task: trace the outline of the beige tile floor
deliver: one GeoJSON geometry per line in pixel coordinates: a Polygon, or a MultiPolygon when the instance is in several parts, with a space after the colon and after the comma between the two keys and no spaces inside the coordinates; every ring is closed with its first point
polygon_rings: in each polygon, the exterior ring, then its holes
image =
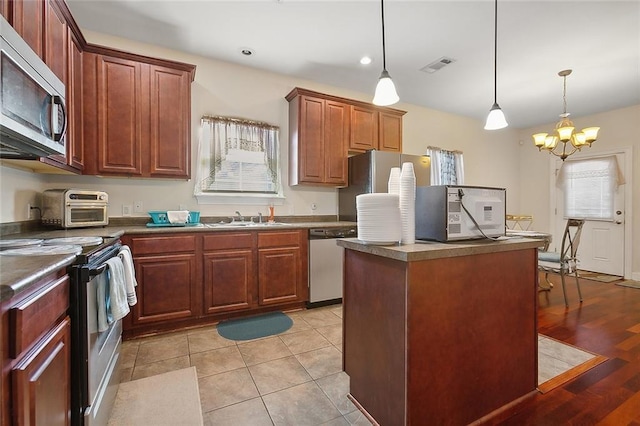
{"type": "MultiPolygon", "coordinates": [[[[205,425],[259,426],[264,425],[371,425],[347,398],[349,377],[342,371],[342,305],[332,306],[289,313],[294,325],[285,333],[260,339],[236,342],[221,337],[213,326],[127,341],[122,346],[122,381],[134,380],[192,366],[196,367],[203,415],[205,425]]],[[[549,339],[539,335],[539,384],[587,360],[593,355],[549,339]]]]}
{"type": "Polygon", "coordinates": [[[333,306],[289,313],[294,325],[285,333],[251,341],[232,341],[219,336],[214,326],[178,332],[124,342],[122,349],[122,381],[133,380],[191,366],[196,366],[204,425],[244,425],[371,425],[368,421],[346,397],[349,377],[342,371],[342,305],[333,306]]]}

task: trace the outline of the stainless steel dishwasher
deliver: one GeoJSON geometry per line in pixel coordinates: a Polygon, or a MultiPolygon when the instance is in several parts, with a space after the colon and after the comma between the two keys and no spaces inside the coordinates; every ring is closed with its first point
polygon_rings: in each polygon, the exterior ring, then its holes
{"type": "Polygon", "coordinates": [[[356,226],[313,228],[309,230],[309,280],[310,294],[309,307],[314,307],[338,303],[342,301],[343,281],[343,248],[337,245],[336,239],[356,237],[357,233],[356,226]]]}

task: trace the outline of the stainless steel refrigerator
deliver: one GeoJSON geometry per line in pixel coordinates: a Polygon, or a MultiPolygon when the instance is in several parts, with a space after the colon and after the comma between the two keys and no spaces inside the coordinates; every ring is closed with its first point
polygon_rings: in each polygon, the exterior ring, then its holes
{"type": "Polygon", "coordinates": [[[390,172],[392,167],[402,167],[403,162],[412,162],[414,166],[414,172],[416,176],[416,186],[430,186],[430,157],[426,156],[412,155],[372,150],[367,152],[353,156],[348,158],[348,167],[349,177],[348,186],[338,190],[338,200],[339,220],[348,221],[356,221],[356,196],[365,193],[382,193],[387,192],[390,172]]]}

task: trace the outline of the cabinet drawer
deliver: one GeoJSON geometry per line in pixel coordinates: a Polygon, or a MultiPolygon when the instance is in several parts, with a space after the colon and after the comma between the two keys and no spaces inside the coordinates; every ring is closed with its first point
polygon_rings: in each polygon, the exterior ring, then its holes
{"type": "Polygon", "coordinates": [[[228,233],[218,233],[211,235],[205,235],[203,239],[203,250],[208,251],[224,249],[252,248],[253,244],[253,233],[249,232],[243,233],[228,233]]]}
{"type": "Polygon", "coordinates": [[[263,233],[258,233],[258,248],[274,247],[293,246],[299,246],[302,238],[301,233],[305,231],[301,231],[296,230],[296,231],[275,232],[263,233]]]}
{"type": "Polygon", "coordinates": [[[140,255],[153,254],[179,253],[194,252],[196,248],[196,239],[195,235],[181,235],[179,236],[165,236],[143,237],[133,237],[131,240],[131,247],[132,253],[136,256],[140,255]]]}
{"type": "Polygon", "coordinates": [[[42,335],[53,328],[59,318],[64,316],[69,306],[69,293],[70,289],[69,276],[65,275],[55,281],[49,286],[37,292],[10,309],[11,329],[11,334],[10,356],[15,359],[42,335]]]}

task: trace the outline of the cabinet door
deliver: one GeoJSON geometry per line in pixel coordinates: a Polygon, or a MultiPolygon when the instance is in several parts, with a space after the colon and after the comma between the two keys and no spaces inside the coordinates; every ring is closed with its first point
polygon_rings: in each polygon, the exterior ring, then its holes
{"type": "Polygon", "coordinates": [[[254,253],[250,248],[241,250],[220,250],[203,254],[204,290],[204,311],[209,314],[246,309],[252,308],[256,282],[254,266],[254,253]]]}
{"type": "Polygon", "coordinates": [[[138,303],[133,306],[132,324],[137,325],[195,317],[198,313],[196,258],[195,254],[182,254],[178,255],[165,255],[138,257],[133,256],[138,284],[137,291],[138,303]]]}
{"type": "Polygon", "coordinates": [[[384,112],[379,112],[379,149],[385,151],[402,152],[402,116],[400,115],[384,112]]]}
{"type": "Polygon", "coordinates": [[[84,166],[83,122],[83,101],[82,86],[83,82],[82,67],[82,51],[79,43],[70,28],[68,31],[69,58],[68,69],[67,102],[69,119],[67,134],[67,162],[70,166],[79,170],[83,170],[84,166]]]}
{"type": "Polygon", "coordinates": [[[12,21],[12,18],[10,17],[9,10],[9,0],[0,0],[0,13],[11,25],[12,21]]]}
{"type": "Polygon", "coordinates": [[[14,423],[18,425],[70,425],[70,321],[67,317],[59,324],[36,345],[14,368],[12,372],[13,391],[14,423]]]}
{"type": "Polygon", "coordinates": [[[365,151],[373,149],[378,149],[378,112],[373,108],[362,106],[357,106],[353,105],[351,109],[351,128],[349,149],[355,151],[365,151]]]}
{"type": "Polygon", "coordinates": [[[150,66],[150,84],[151,89],[150,98],[150,163],[149,176],[154,177],[178,177],[189,179],[190,175],[191,144],[190,135],[190,76],[187,72],[156,66],[150,66]]]}
{"type": "Polygon", "coordinates": [[[45,29],[45,62],[54,73],[63,83],[67,84],[67,52],[68,48],[67,39],[68,35],[67,24],[58,4],[55,0],[46,0],[45,29]]]}
{"type": "Polygon", "coordinates": [[[347,155],[349,136],[350,106],[345,104],[332,101],[326,101],[325,110],[324,141],[323,145],[325,166],[324,175],[324,182],[339,185],[346,185],[348,177],[347,174],[347,155]]]}
{"type": "Polygon", "coordinates": [[[303,96],[300,98],[299,137],[299,143],[298,147],[299,153],[299,178],[300,182],[309,183],[322,183],[324,180],[324,112],[325,100],[303,96]]]}
{"type": "Polygon", "coordinates": [[[148,74],[143,72],[143,64],[133,61],[101,55],[97,55],[97,124],[98,128],[97,149],[98,173],[125,175],[141,175],[143,170],[142,149],[144,145],[143,137],[148,136],[148,131],[143,123],[148,122],[143,112],[147,110],[148,94],[145,99],[143,75],[148,74]]]}
{"type": "Polygon", "coordinates": [[[305,299],[300,290],[301,275],[300,250],[298,247],[288,247],[286,248],[274,248],[260,249],[258,252],[259,276],[259,305],[266,305],[300,301],[305,299]]]}
{"type": "Polygon", "coordinates": [[[24,40],[40,57],[44,59],[45,0],[25,0],[21,1],[12,1],[13,13],[12,25],[24,40]]]}

